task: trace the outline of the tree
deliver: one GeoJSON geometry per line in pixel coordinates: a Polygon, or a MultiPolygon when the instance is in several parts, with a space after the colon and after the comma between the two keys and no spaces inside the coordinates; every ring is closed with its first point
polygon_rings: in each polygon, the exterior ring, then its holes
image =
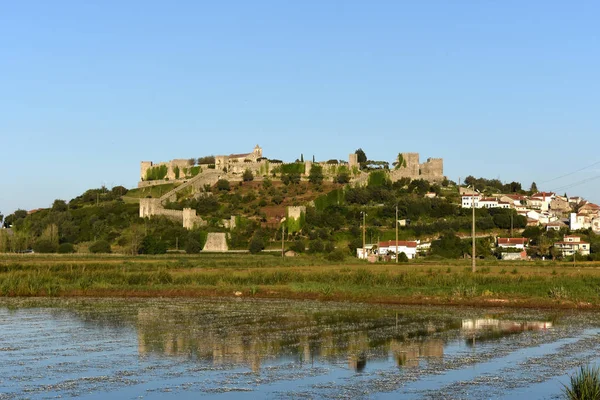
{"type": "Polygon", "coordinates": [[[302,162],[303,164],[304,160],[303,153],[302,155],[301,153],[300,162],[302,162]]]}
{"type": "Polygon", "coordinates": [[[324,178],[323,173],[323,169],[320,165],[316,164],[313,164],[310,171],[309,176],[309,182],[315,184],[321,184],[324,178]]]}
{"type": "Polygon", "coordinates": [[[121,196],[125,195],[128,191],[128,189],[123,186],[119,186],[121,185],[117,186],[116,186],[111,189],[111,193],[116,196],[121,196]]]}
{"type": "Polygon", "coordinates": [[[459,258],[463,256],[466,252],[465,246],[459,237],[455,235],[453,231],[448,231],[439,239],[432,242],[431,247],[431,254],[438,255],[445,258],[459,258]]]}
{"type": "Polygon", "coordinates": [[[282,182],[286,185],[293,184],[297,184],[300,182],[301,178],[300,174],[295,172],[289,172],[291,173],[283,174],[281,177],[282,182]]]}
{"type": "Polygon", "coordinates": [[[220,191],[229,191],[230,189],[230,184],[228,180],[224,179],[219,179],[216,184],[217,189],[220,191]]]}
{"type": "Polygon", "coordinates": [[[200,244],[196,239],[192,238],[188,238],[186,242],[185,249],[186,253],[189,254],[195,254],[200,253],[201,249],[201,245],[200,244]]]}
{"type": "Polygon", "coordinates": [[[33,250],[37,253],[55,253],[58,249],[58,247],[55,242],[52,241],[47,239],[38,239],[35,243],[33,247],[33,250]]]}
{"type": "Polygon", "coordinates": [[[255,254],[256,254],[262,251],[265,247],[263,238],[260,235],[256,234],[251,238],[249,245],[249,249],[250,253],[255,254]]]}
{"type": "Polygon", "coordinates": [[[252,171],[250,169],[246,169],[243,174],[243,181],[246,182],[252,181],[254,178],[252,171]]]}
{"type": "Polygon", "coordinates": [[[140,247],[139,252],[142,254],[165,254],[167,251],[167,243],[164,241],[158,238],[153,235],[147,235],[143,240],[140,247]]]}
{"type": "Polygon", "coordinates": [[[356,150],[355,153],[357,156],[357,160],[359,164],[366,163],[367,161],[367,157],[365,153],[362,149],[363,148],[360,148],[356,150]]]}
{"type": "Polygon", "coordinates": [[[535,182],[532,182],[530,189],[530,192],[535,193],[539,192],[538,191],[538,190],[537,186],[535,182]]]}
{"type": "Polygon", "coordinates": [[[52,211],[60,212],[64,212],[68,210],[68,208],[67,204],[64,200],[56,199],[53,203],[52,207],[52,211]]]}
{"type": "Polygon", "coordinates": [[[350,182],[350,176],[349,172],[345,171],[342,171],[338,173],[335,179],[337,183],[341,184],[345,184],[350,182]]]}
{"type": "Polygon", "coordinates": [[[190,158],[188,161],[188,165],[190,166],[194,166],[196,163],[196,159],[194,158],[190,158]]]}

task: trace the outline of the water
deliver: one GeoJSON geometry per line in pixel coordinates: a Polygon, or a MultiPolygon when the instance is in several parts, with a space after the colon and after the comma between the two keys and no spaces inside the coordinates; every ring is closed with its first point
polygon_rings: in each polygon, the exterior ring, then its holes
{"type": "Polygon", "coordinates": [[[6,299],[0,301],[0,398],[105,398],[109,396],[128,399],[183,398],[386,398],[560,398],[563,384],[579,365],[597,362],[600,348],[600,317],[593,313],[557,311],[385,306],[305,301],[284,301],[237,299],[81,299],[6,299]]]}

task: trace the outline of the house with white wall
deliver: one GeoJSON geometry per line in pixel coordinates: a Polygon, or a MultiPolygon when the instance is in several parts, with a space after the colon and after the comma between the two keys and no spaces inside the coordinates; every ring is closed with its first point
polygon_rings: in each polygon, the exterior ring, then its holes
{"type": "Polygon", "coordinates": [[[569,235],[565,235],[562,241],[554,243],[554,247],[561,251],[563,256],[571,256],[577,253],[581,255],[590,255],[590,244],[581,240],[580,236],[569,235]]]}
{"type": "Polygon", "coordinates": [[[378,255],[399,254],[404,252],[409,259],[413,259],[416,257],[418,242],[416,241],[397,241],[393,240],[389,241],[379,242],[378,247],[378,255]]]}

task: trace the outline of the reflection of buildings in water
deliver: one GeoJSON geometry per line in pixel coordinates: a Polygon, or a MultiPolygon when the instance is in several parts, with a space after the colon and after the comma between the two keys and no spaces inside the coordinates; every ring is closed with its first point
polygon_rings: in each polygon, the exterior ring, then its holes
{"type": "MultiPolygon", "coordinates": [[[[184,311],[175,313],[163,310],[153,310],[147,309],[138,311],[138,354],[158,354],[194,358],[212,363],[213,365],[232,364],[246,364],[257,373],[265,359],[274,359],[287,356],[301,362],[312,362],[314,358],[336,362],[347,359],[350,367],[359,373],[367,366],[367,360],[387,359],[392,351],[399,365],[411,366],[417,365],[420,357],[443,357],[443,342],[439,340],[424,340],[412,342],[382,338],[374,341],[369,327],[356,330],[346,330],[347,325],[343,325],[340,330],[332,329],[332,325],[322,325],[310,314],[287,315],[283,317],[278,315],[273,316],[275,323],[267,320],[258,321],[253,319],[231,323],[229,319],[211,319],[206,324],[195,322],[205,320],[202,315],[192,317],[184,311]]],[[[407,332],[424,336],[436,330],[433,324],[426,324],[407,332]]]]}
{"type": "Polygon", "coordinates": [[[443,358],[444,341],[440,339],[428,339],[416,342],[400,342],[393,340],[390,345],[390,349],[393,353],[398,366],[405,367],[418,367],[420,358],[443,358]]]}
{"type": "Polygon", "coordinates": [[[488,319],[464,319],[462,322],[462,330],[498,330],[506,332],[518,332],[550,329],[552,326],[552,322],[546,321],[538,321],[520,322],[507,320],[503,320],[487,318],[488,319]]]}
{"type": "Polygon", "coordinates": [[[497,340],[507,336],[528,331],[534,331],[547,330],[552,328],[552,322],[546,321],[535,321],[521,322],[488,318],[482,319],[464,319],[462,322],[462,330],[470,336],[466,340],[466,344],[470,346],[475,346],[477,341],[481,342],[484,341],[497,340]]]}

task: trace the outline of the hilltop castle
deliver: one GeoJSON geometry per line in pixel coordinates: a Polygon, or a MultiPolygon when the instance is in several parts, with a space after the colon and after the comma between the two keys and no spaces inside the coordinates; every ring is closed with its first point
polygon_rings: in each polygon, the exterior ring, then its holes
{"type": "MultiPolygon", "coordinates": [[[[170,161],[157,163],[146,161],[141,162],[139,187],[143,187],[172,182],[185,182],[197,176],[217,171],[221,173],[221,177],[230,180],[240,180],[242,175],[246,170],[250,170],[257,179],[281,172],[281,167],[285,164],[278,160],[270,160],[264,157],[262,148],[257,144],[253,151],[248,153],[214,156],[214,163],[208,164],[197,164],[185,159],[174,159],[170,161]]],[[[442,158],[428,158],[426,162],[420,163],[419,153],[400,153],[397,158],[393,169],[386,170],[392,183],[402,178],[417,179],[422,179],[432,182],[440,182],[444,179],[442,158]]],[[[351,174],[351,183],[360,184],[366,183],[368,172],[361,171],[357,155],[353,153],[349,155],[347,162],[334,160],[314,163],[322,167],[325,179],[332,179],[345,167],[351,174]]],[[[313,161],[303,161],[304,167],[304,177],[308,176],[313,165],[313,161]]]]}
{"type": "MultiPolygon", "coordinates": [[[[178,210],[164,209],[165,203],[176,201],[178,193],[187,193],[183,191],[189,189],[191,193],[201,195],[207,185],[212,186],[220,179],[226,179],[230,181],[242,181],[244,172],[250,170],[257,181],[270,176],[276,179],[282,175],[288,166],[295,172],[301,172],[304,179],[308,179],[313,164],[321,166],[325,180],[333,180],[342,172],[346,173],[353,185],[367,185],[370,172],[361,170],[357,154],[350,154],[348,161],[330,160],[326,162],[299,161],[286,164],[279,160],[268,159],[263,156],[262,148],[257,145],[251,153],[214,156],[214,163],[199,163],[194,159],[176,159],[155,164],[148,161],[141,162],[139,187],[145,187],[173,182],[180,184],[159,198],[140,198],[140,218],[161,215],[182,221],[183,226],[188,229],[206,224],[202,217],[196,215],[196,210],[189,208],[178,210]]],[[[440,182],[444,180],[443,169],[443,162],[442,158],[428,159],[423,163],[419,163],[419,153],[399,153],[392,169],[383,168],[392,182],[405,178],[414,179],[422,179],[432,182],[440,182]]],[[[288,216],[298,218],[306,207],[288,207],[288,216]]],[[[235,228],[235,216],[230,218],[222,221],[222,225],[227,228],[235,228]]],[[[211,156],[199,161],[213,161],[211,156]]]]}

